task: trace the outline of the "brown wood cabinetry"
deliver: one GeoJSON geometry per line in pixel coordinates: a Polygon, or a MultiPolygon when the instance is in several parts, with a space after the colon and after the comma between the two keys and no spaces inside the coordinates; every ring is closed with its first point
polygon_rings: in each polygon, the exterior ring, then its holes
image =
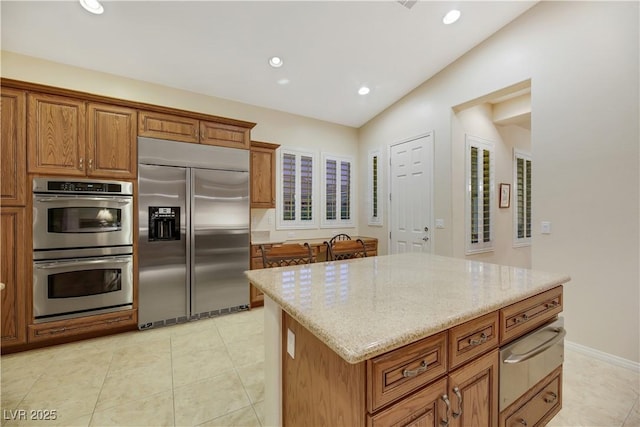
{"type": "Polygon", "coordinates": [[[0,199],[3,206],[24,206],[27,200],[26,185],[26,92],[4,87],[0,91],[1,96],[0,109],[1,118],[0,127],[0,176],[0,199]]]}
{"type": "Polygon", "coordinates": [[[138,135],[147,137],[192,143],[198,143],[233,148],[250,149],[250,128],[236,125],[198,119],[191,117],[148,111],[140,111],[138,118],[138,135]]]}
{"type": "Polygon", "coordinates": [[[275,152],[280,145],[256,141],[251,141],[251,159],[250,163],[251,183],[251,196],[250,200],[251,208],[275,208],[275,184],[276,156],[275,152]]]}
{"type": "Polygon", "coordinates": [[[117,329],[131,329],[137,325],[137,309],[132,309],[117,312],[65,320],[29,325],[29,343],[47,341],[60,338],[67,338],[79,335],[89,335],[117,329]]]}
{"type": "Polygon", "coordinates": [[[449,330],[449,368],[453,369],[470,360],[488,351],[497,347],[499,343],[499,331],[498,326],[499,316],[497,311],[496,311],[464,323],[449,330]]]}
{"type": "Polygon", "coordinates": [[[449,426],[454,427],[481,426],[496,426],[498,418],[499,397],[498,393],[499,377],[499,350],[495,349],[491,352],[472,361],[448,374],[448,396],[450,400],[451,410],[449,418],[449,426]]]}
{"type": "Polygon", "coordinates": [[[124,107],[103,104],[89,103],[88,107],[87,166],[87,175],[96,177],[136,179],[137,175],[137,139],[136,130],[137,122],[136,118],[137,114],[136,110],[124,107]]]}
{"type": "Polygon", "coordinates": [[[283,311],[283,331],[291,330],[295,337],[295,358],[287,353],[287,338],[283,338],[283,426],[316,425],[302,420],[322,420],[324,425],[364,426],[365,418],[367,427],[434,426],[448,425],[455,427],[482,426],[496,426],[498,422],[498,385],[499,353],[496,340],[486,354],[473,359],[453,370],[448,370],[448,340],[451,330],[444,331],[363,362],[352,364],[345,362],[310,332],[283,311]],[[325,400],[321,403],[309,394],[313,389],[319,399],[325,400]],[[335,396],[336,400],[327,401],[329,395],[335,396]],[[313,376],[320,371],[321,376],[313,376]]]}
{"type": "Polygon", "coordinates": [[[16,89],[2,87],[0,109],[1,115],[0,132],[0,256],[0,280],[6,287],[0,292],[0,343],[3,349],[26,343],[26,302],[28,285],[27,274],[28,244],[25,244],[28,234],[26,230],[28,196],[27,192],[26,159],[26,92],[16,89]]]}
{"type": "Polygon", "coordinates": [[[37,93],[29,93],[28,100],[27,134],[28,146],[28,169],[29,173],[50,174],[61,174],[75,176],[85,176],[86,102],[77,99],[53,95],[37,93]]]}
{"type": "Polygon", "coordinates": [[[28,169],[29,173],[75,176],[86,176],[110,178],[135,178],[137,162],[136,139],[136,110],[105,104],[90,103],[74,98],[38,93],[29,93],[28,98],[27,138],[28,142],[28,169]]]}
{"type": "Polygon", "coordinates": [[[563,296],[562,287],[560,286],[511,305],[500,310],[500,340],[502,345],[526,333],[547,322],[559,314],[563,309],[563,296]]]}
{"type": "Polygon", "coordinates": [[[25,225],[25,207],[1,207],[0,212],[0,252],[2,256],[0,260],[0,282],[5,283],[5,289],[1,291],[1,342],[3,350],[8,346],[24,344],[26,340],[26,274],[27,268],[26,264],[25,241],[26,234],[25,225]]]}

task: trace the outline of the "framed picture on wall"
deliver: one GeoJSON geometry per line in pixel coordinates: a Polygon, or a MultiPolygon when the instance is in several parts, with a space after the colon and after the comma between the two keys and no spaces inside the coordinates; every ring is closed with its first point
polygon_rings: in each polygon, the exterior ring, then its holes
{"type": "Polygon", "coordinates": [[[500,185],[499,202],[499,208],[509,208],[510,206],[510,184],[506,183],[501,183],[500,185]]]}

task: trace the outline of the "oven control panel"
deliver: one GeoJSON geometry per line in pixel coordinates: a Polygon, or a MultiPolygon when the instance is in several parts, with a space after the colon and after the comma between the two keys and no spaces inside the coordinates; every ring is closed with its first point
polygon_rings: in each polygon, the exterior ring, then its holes
{"type": "Polygon", "coordinates": [[[36,193],[70,193],[93,194],[97,193],[106,194],[132,195],[132,183],[120,181],[97,181],[76,179],[72,180],[45,178],[35,178],[33,182],[33,191],[36,193]]]}

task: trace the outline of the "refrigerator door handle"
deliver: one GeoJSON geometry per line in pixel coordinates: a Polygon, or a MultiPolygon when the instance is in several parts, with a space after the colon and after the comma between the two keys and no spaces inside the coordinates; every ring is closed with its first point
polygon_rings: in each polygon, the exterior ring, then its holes
{"type": "Polygon", "coordinates": [[[193,201],[192,190],[192,184],[194,177],[194,171],[191,168],[187,169],[186,184],[186,192],[187,196],[185,201],[186,219],[185,229],[186,233],[185,239],[186,247],[186,257],[188,264],[186,270],[187,282],[186,293],[187,291],[186,308],[189,318],[193,315],[194,300],[195,296],[191,279],[195,277],[195,264],[192,255],[195,255],[195,240],[193,236],[192,205],[193,201]]]}

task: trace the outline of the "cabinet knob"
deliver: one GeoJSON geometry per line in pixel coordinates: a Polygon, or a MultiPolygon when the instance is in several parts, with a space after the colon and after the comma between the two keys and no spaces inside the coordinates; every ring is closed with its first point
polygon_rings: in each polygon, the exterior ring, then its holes
{"type": "Polygon", "coordinates": [[[79,160],[79,167],[82,171],[84,168],[84,159],[81,157],[79,160]]]}
{"type": "Polygon", "coordinates": [[[93,159],[89,159],[89,163],[88,164],[89,170],[91,170],[93,165],[93,159]]]}
{"type": "Polygon", "coordinates": [[[5,283],[0,282],[0,290],[4,290],[5,288],[5,283]]]}

